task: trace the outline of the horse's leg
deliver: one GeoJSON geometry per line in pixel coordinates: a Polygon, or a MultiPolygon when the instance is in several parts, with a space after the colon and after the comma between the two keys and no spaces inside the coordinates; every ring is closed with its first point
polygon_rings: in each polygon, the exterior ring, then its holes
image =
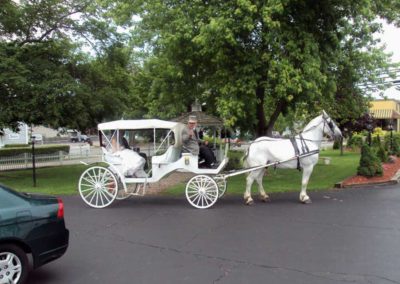
{"type": "Polygon", "coordinates": [[[313,165],[306,167],[303,168],[302,182],[300,196],[299,198],[301,203],[307,204],[312,203],[311,199],[310,198],[307,194],[306,191],[310,176],[313,170],[313,165]]]}
{"type": "Polygon", "coordinates": [[[264,168],[262,169],[261,169],[259,174],[257,176],[256,180],[258,185],[260,197],[260,200],[264,202],[270,201],[270,199],[268,195],[265,192],[263,185],[263,179],[266,169],[264,168]]]}
{"type": "Polygon", "coordinates": [[[244,200],[246,205],[252,205],[254,202],[251,196],[251,188],[253,183],[256,178],[256,171],[253,171],[249,173],[246,179],[246,189],[244,195],[244,200]]]}

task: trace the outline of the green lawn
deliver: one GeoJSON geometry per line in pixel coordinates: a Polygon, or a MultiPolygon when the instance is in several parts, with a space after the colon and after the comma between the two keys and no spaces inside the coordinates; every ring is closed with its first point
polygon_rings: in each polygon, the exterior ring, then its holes
{"type": "Polygon", "coordinates": [[[6,185],[19,191],[34,193],[42,193],[59,195],[57,194],[76,194],[78,181],[80,176],[86,167],[83,165],[71,165],[67,166],[40,168],[36,169],[37,186],[33,188],[32,170],[21,170],[0,172],[0,183],[6,185]]]}
{"type": "MultiPolygon", "coordinates": [[[[321,152],[320,157],[331,157],[331,165],[325,165],[319,162],[316,167],[315,167],[309,182],[308,189],[313,190],[320,190],[333,188],[335,183],[339,182],[350,176],[355,175],[358,165],[360,157],[360,153],[345,152],[343,156],[341,156],[339,151],[327,150],[321,152]]],[[[298,170],[278,169],[275,170],[271,167],[268,174],[264,179],[264,188],[268,193],[275,192],[300,191],[301,183],[301,174],[298,170]]],[[[228,179],[227,194],[243,194],[245,187],[245,175],[240,175],[228,179]]],[[[168,194],[180,195],[184,192],[185,183],[172,188],[165,193],[168,194]]],[[[255,182],[252,188],[252,192],[258,192],[255,182]]]]}
{"type": "MultiPolygon", "coordinates": [[[[37,187],[33,188],[32,175],[32,170],[24,170],[0,172],[0,183],[4,184],[20,191],[53,194],[76,194],[78,181],[81,174],[87,166],[82,165],[70,165],[72,166],[53,167],[37,169],[37,187]]],[[[356,173],[356,169],[359,161],[359,154],[347,152],[341,157],[339,151],[328,150],[321,152],[321,157],[332,157],[331,165],[318,164],[314,170],[308,188],[311,190],[319,190],[333,188],[334,184],[356,173]]],[[[295,170],[270,169],[268,176],[264,178],[264,185],[267,192],[299,191],[301,180],[301,173],[295,170]]],[[[228,187],[227,194],[243,194],[245,186],[245,175],[241,175],[227,179],[228,187]]],[[[179,195],[184,193],[185,184],[181,184],[166,191],[166,194],[179,195]]],[[[253,193],[256,189],[255,183],[253,186],[253,193]]]]}

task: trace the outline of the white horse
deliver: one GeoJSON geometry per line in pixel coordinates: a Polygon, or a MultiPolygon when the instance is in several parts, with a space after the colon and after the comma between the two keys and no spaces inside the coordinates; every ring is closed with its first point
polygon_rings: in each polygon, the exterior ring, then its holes
{"type": "MultiPolygon", "coordinates": [[[[306,192],[307,186],[309,179],[315,165],[318,161],[320,147],[324,133],[332,138],[342,137],[341,131],[324,110],[321,115],[311,120],[301,133],[292,139],[278,139],[267,137],[261,137],[257,139],[250,145],[244,162],[246,167],[255,167],[281,161],[289,160],[291,161],[275,165],[279,168],[302,168],[302,182],[300,196],[301,203],[311,203],[311,199],[306,192]],[[303,157],[298,159],[291,159],[298,155],[307,154],[303,157]]],[[[251,187],[254,181],[258,183],[259,192],[261,200],[265,202],[269,200],[269,196],[265,192],[262,182],[266,168],[251,171],[247,177],[246,188],[244,195],[246,205],[250,205],[254,202],[251,196],[251,187]]]]}

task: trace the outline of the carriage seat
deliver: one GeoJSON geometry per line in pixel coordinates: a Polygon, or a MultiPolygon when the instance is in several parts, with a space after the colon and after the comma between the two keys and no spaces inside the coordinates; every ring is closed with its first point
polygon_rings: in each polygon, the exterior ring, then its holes
{"type": "Polygon", "coordinates": [[[172,163],[176,161],[180,158],[180,149],[171,145],[164,154],[157,156],[153,156],[152,159],[152,163],[155,164],[167,164],[172,163]]]}

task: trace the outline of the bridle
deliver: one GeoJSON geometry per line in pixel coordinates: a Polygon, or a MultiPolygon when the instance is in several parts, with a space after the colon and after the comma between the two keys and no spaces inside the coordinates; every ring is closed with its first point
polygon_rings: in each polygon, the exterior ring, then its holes
{"type": "Polygon", "coordinates": [[[333,138],[335,135],[335,129],[332,119],[330,118],[331,117],[326,117],[324,113],[322,116],[324,124],[323,127],[323,133],[326,126],[327,125],[332,135],[333,138]],[[329,121],[328,122],[328,118],[331,120],[329,121]]]}

